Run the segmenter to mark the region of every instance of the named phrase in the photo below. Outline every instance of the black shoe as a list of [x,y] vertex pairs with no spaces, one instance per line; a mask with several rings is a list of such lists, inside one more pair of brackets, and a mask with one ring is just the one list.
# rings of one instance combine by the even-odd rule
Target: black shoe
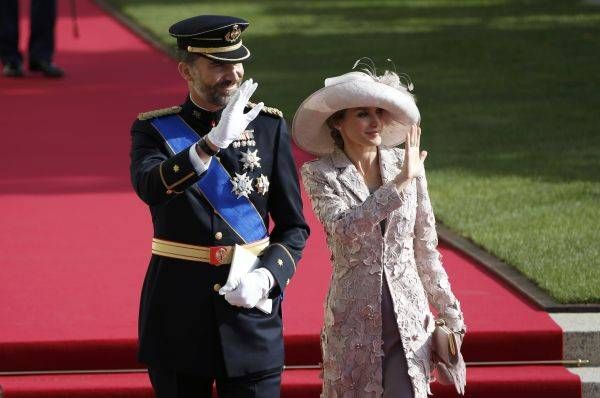
[[21,64],[19,63],[8,63],[4,65],[3,70],[3,75],[7,77],[23,77],[24,75],[23,69]]
[[64,76],[64,71],[57,66],[47,61],[30,61],[29,66],[29,71],[37,71],[42,72],[45,77],[54,78],[59,78]]

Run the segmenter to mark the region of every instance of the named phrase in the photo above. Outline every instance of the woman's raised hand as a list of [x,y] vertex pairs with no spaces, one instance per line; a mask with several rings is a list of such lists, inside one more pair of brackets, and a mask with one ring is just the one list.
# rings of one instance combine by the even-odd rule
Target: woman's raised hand
[[404,160],[401,172],[398,177],[399,181],[398,182],[406,181],[424,174],[424,162],[427,156],[427,151],[420,151],[420,144],[421,128],[414,124],[412,124],[406,140],[404,155]]

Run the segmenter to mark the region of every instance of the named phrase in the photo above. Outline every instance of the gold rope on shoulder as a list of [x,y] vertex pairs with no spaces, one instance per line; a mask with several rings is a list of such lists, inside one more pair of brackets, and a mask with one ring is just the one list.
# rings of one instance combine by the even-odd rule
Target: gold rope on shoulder
[[[278,109],[277,108],[264,106],[261,111],[262,112],[283,118],[283,112]],[[258,104],[248,101],[247,106],[251,108],[255,107]]]
[[179,106],[171,106],[173,107],[163,108],[146,112],[139,113],[138,115],[138,119],[141,120],[146,120],[151,119],[155,117],[159,117],[168,115],[172,114],[176,114],[180,112],[182,108]]

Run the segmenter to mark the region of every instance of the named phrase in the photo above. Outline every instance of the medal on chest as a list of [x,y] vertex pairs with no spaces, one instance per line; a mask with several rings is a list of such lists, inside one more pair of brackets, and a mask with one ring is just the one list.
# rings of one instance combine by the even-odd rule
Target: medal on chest
[[254,137],[254,130],[252,129],[248,129],[250,130],[245,130],[232,144],[233,148],[248,147],[254,147],[256,144]]
[[255,183],[255,185],[256,191],[264,196],[268,191],[270,183],[266,175],[261,174],[260,176],[256,178]]
[[239,152],[241,166],[243,174],[235,173],[235,177],[232,178],[233,188],[233,192],[239,197],[243,196],[247,197],[250,193],[255,192],[266,197],[270,185],[268,177],[261,173],[259,177],[253,178],[249,173],[261,168],[261,158],[258,154],[258,149],[254,149],[248,148],[256,145],[254,138],[254,130],[245,130],[233,144],[234,148],[247,147]]
[[237,195],[238,198],[242,196],[247,197],[253,191],[252,180],[248,177],[246,173],[241,174],[235,173],[235,177],[232,178],[232,182],[233,186],[232,192]]
[[258,150],[253,150],[247,149],[246,152],[241,152],[241,159],[243,170],[247,170],[248,169],[252,171],[256,168],[260,168],[260,162],[261,158],[258,155]]

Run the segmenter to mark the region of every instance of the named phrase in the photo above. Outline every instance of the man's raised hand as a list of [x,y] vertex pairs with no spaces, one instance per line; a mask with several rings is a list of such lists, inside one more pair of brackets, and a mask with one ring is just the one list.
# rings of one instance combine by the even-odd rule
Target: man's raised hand
[[249,112],[244,113],[244,109],[248,101],[257,88],[258,83],[254,83],[251,78],[243,83],[232,97],[223,111],[219,123],[207,135],[208,141],[221,149],[227,148],[234,140],[238,138],[247,127],[250,122],[255,119],[264,106],[262,102],[253,107]]

